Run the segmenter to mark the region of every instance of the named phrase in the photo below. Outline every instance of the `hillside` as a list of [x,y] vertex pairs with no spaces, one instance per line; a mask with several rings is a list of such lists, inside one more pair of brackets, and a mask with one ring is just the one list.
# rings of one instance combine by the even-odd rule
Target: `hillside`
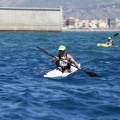
[[120,0],[83,0],[85,1],[81,0],[1,0],[0,2],[0,6],[3,7],[33,7],[48,8],[52,8],[62,6],[63,8],[63,15],[66,17],[73,17],[81,19],[98,19],[115,18],[119,18],[120,20],[120,13],[119,15],[120,7]]

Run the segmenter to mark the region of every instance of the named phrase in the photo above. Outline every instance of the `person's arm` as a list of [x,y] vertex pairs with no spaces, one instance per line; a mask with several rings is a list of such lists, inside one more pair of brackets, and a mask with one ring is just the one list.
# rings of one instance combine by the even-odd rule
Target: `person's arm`
[[75,66],[77,69],[81,69],[77,62],[74,60],[72,56],[68,54],[67,56],[70,60]]
[[55,62],[59,60],[59,57],[55,56],[55,58],[53,58],[51,62]]

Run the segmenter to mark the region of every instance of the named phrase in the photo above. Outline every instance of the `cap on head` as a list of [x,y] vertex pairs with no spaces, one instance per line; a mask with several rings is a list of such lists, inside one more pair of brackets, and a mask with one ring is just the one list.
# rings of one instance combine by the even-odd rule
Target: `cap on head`
[[108,37],[108,39],[111,39],[111,37]]
[[62,51],[66,50],[66,47],[62,45],[60,46],[59,46],[58,50],[64,50]]

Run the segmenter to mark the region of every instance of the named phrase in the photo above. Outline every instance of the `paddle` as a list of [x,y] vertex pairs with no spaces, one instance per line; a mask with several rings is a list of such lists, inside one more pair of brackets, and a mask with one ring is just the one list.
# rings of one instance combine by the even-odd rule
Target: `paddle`
[[[101,76],[93,72],[82,69],[80,69],[91,77],[99,77]],[[52,55],[42,48],[38,47],[37,48],[37,49],[46,54],[49,56],[53,57],[54,58],[56,57]],[[77,66],[72,65],[75,67]],[[65,61],[64,60],[64,62],[65,62]]]
[[118,35],[120,33],[116,33],[112,36],[114,37]]
[[[116,33],[110,38],[114,39],[113,38],[119,34],[120,33]],[[114,41],[114,40],[113,39],[113,41]]]

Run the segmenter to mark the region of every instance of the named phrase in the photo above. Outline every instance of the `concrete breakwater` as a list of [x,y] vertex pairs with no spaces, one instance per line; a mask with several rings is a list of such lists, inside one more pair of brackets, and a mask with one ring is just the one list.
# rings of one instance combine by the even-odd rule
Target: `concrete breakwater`
[[12,8],[0,7],[0,31],[62,31],[62,8],[42,8],[44,9],[36,8]]

